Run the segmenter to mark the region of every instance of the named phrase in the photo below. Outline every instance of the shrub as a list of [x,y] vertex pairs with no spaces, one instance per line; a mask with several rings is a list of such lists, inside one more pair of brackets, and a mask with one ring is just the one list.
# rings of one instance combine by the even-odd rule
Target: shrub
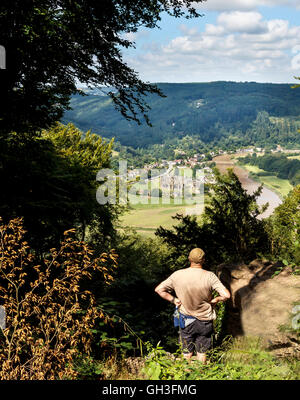
[[269,221],[268,228],[272,246],[272,252],[275,257],[279,257],[283,259],[285,264],[294,264],[299,266],[300,262],[300,247],[299,243],[300,225],[300,185],[298,185],[287,196],[282,204],[277,207]]
[[111,271],[116,264],[116,256],[114,252],[102,254],[99,258],[92,260],[92,252],[84,242],[78,241],[73,238],[74,230],[65,231],[61,246],[58,250],[53,248],[38,265],[34,255],[23,238],[25,233],[21,219],[13,219],[6,225],[0,225],[0,301],[6,311],[6,328],[0,330],[0,379],[75,379],[78,373],[73,367],[73,360],[81,354],[90,354],[92,335],[91,329],[101,314],[96,308],[93,294],[87,290],[83,290],[81,286],[86,279],[90,279],[93,273],[100,273],[107,284],[112,280]]
[[167,353],[162,347],[158,345],[153,349],[149,344],[149,353],[145,360],[145,366],[144,371],[148,379],[155,380],[219,380],[278,380],[299,379],[299,363],[295,360],[276,360],[271,353],[266,351],[258,338],[245,337],[232,340],[229,338],[223,342],[223,345],[208,352],[208,357],[209,363],[205,364],[195,360],[188,362],[179,352],[174,354]]

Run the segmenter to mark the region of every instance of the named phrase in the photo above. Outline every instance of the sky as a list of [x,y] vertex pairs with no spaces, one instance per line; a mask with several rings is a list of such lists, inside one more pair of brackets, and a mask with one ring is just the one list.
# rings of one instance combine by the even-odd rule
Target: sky
[[159,25],[161,29],[149,29],[141,28],[138,32],[126,34],[129,39],[134,40],[136,48],[124,51],[123,56],[128,65],[137,71],[141,79],[150,82],[189,82],[234,81],[243,82],[248,81],[282,83],[297,83],[293,76],[300,76],[300,0],[208,0],[196,7],[203,16],[195,19],[175,18],[164,14]]

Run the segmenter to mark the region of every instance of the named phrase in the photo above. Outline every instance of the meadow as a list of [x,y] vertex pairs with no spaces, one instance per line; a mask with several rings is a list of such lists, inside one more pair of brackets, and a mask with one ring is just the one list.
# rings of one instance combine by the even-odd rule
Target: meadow
[[256,180],[263,184],[270,189],[276,192],[282,197],[286,196],[293,188],[293,187],[289,182],[287,179],[283,179],[279,178],[274,175],[268,175],[270,174],[266,171],[256,166],[248,165],[250,164],[241,165],[241,167],[245,169],[250,173],[250,177],[254,180]]
[[293,156],[289,156],[286,158],[291,159],[295,159],[300,160],[300,155],[295,155]]
[[[186,204],[183,200],[181,204],[176,204],[176,200],[170,198],[170,204],[163,204],[162,198],[153,198],[159,204],[130,204],[130,209],[120,220],[122,227],[130,227],[135,229],[139,233],[148,237],[153,237],[156,229],[160,226],[170,229],[176,222],[172,217],[177,213],[187,215],[185,214],[202,213],[205,204],[194,205]],[[141,197],[141,200],[146,201],[146,197]]]

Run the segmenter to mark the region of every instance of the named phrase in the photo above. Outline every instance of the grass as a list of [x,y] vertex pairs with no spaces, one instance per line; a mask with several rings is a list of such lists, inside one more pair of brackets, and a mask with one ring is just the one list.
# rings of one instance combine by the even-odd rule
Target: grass
[[209,364],[204,365],[195,360],[189,363],[179,354],[171,355],[165,351],[160,347],[154,348],[147,357],[146,361],[146,365],[143,371],[148,379],[173,380],[173,379],[186,380],[296,380],[300,378],[300,361],[295,359],[278,359],[265,349],[261,342],[260,338],[254,337],[242,337],[229,341],[225,341],[221,347],[213,350],[208,353]]
[[286,157],[289,159],[295,159],[300,160],[300,155],[294,155],[296,156],[292,156]]
[[[170,204],[164,204],[161,198],[156,198],[157,204],[131,204],[132,209],[120,219],[121,225],[123,227],[131,227],[144,236],[153,237],[156,229],[161,226],[169,230],[177,222],[171,217],[176,215],[176,213],[184,214],[196,211],[196,205],[190,205],[182,201],[183,204],[176,204],[176,200],[170,198]],[[145,196],[140,198],[144,201],[148,200]],[[200,205],[200,211],[204,209],[204,205]]]
[[[163,193],[166,193],[166,189],[161,187],[161,179],[153,179],[150,181],[138,181],[133,184],[129,192],[129,202],[132,210],[130,211],[120,219],[121,224],[120,228],[131,227],[144,236],[153,237],[156,230],[160,225],[169,230],[177,222],[172,218],[177,213],[186,215],[187,214],[200,214],[203,210],[204,207],[203,202],[204,201],[203,196],[193,197],[193,201],[202,205],[189,204],[183,200],[179,199],[153,197],[149,200],[147,196],[140,196],[138,205],[133,203],[133,199],[136,198],[135,194],[139,192],[143,193],[146,188],[151,194],[153,189],[161,188]],[[179,169],[179,174],[183,175],[185,169]]]
[[[266,186],[272,190],[276,192],[282,197],[286,196],[293,188],[293,187],[287,179],[282,179],[275,176],[276,175],[263,175],[264,171],[267,174],[269,173],[261,169],[256,166],[248,165],[250,164],[244,164],[246,165],[241,165],[241,167],[246,169],[248,172],[252,173],[251,178],[255,179],[262,183]],[[260,175],[256,174],[260,173]]]
[[122,380],[126,379],[137,380],[239,380],[299,380],[300,376],[300,359],[277,358],[263,346],[261,339],[258,337],[241,337],[233,339],[229,337],[223,341],[221,346],[212,350],[207,353],[208,361],[206,366],[194,359],[190,362],[184,359],[180,350],[173,354],[167,352],[160,346],[153,347],[148,342],[148,353],[145,358],[139,357],[136,359],[139,364],[134,373],[127,365],[125,360],[118,360],[113,357],[103,363],[102,372],[102,379]]

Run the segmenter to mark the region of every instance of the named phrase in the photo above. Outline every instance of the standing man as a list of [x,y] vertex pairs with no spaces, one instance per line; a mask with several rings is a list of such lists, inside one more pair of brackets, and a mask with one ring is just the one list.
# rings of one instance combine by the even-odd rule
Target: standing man
[[[197,360],[206,363],[206,352],[211,346],[211,336],[213,332],[213,321],[216,317],[214,306],[221,301],[225,301],[230,298],[230,293],[225,287],[214,273],[203,269],[205,253],[201,248],[194,248],[190,253],[188,258],[190,263],[190,267],[176,271],[168,278],[157,286],[155,290],[162,298],[171,302],[177,307],[180,313],[189,317],[184,328],[180,328],[180,339],[183,346],[184,354],[185,358],[190,360],[195,349],[197,353]],[[214,289],[219,293],[218,297],[213,298],[212,293]]]

